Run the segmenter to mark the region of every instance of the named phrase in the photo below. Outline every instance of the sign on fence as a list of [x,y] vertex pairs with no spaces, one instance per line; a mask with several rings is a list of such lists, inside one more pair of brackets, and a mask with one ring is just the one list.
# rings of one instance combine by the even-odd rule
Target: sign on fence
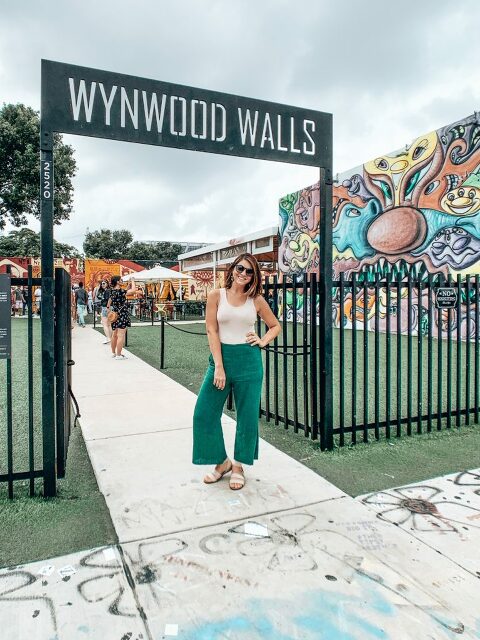
[[435,292],[436,293],[435,304],[437,309],[454,309],[457,304],[457,291],[455,287],[438,287]]
[[11,280],[9,274],[0,274],[0,359],[6,359],[11,358],[11,297]]

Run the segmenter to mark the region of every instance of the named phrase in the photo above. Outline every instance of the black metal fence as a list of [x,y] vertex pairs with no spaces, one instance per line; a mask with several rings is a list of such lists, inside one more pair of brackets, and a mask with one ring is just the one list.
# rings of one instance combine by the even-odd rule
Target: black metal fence
[[[315,274],[279,282],[277,277],[266,279],[264,287],[264,296],[281,323],[281,333],[264,351],[265,378],[260,414],[268,422],[273,421],[319,442],[322,449],[329,448],[331,442],[339,446],[451,428],[479,421],[480,383],[480,275],[444,279],[442,275],[429,276],[425,279],[408,278],[353,273],[348,279],[342,274],[333,283],[333,331],[334,399],[332,433],[327,433],[321,422],[319,400],[320,361],[319,356],[319,287]],[[456,302],[452,308],[437,308],[436,301],[439,286],[452,288]],[[164,368],[166,319],[161,320],[160,367]],[[266,328],[259,318],[257,329],[260,336],[266,332]],[[234,408],[231,396],[226,407]],[[188,333],[203,334],[175,327]]]
[[[205,311],[206,303],[201,301],[167,301],[163,302],[150,298],[139,298],[128,302],[131,323],[148,323],[152,325],[157,324],[163,319],[177,321],[199,320],[205,317]],[[97,303],[92,319],[94,326],[100,323],[100,318],[101,308]]]
[[[35,301],[34,291],[42,285],[42,278],[32,278],[32,267],[28,266],[28,278],[11,277],[11,286],[23,288],[25,304],[20,318],[15,323],[11,359],[5,360],[5,370],[0,373],[0,381],[4,377],[6,386],[0,385],[0,483],[7,483],[7,497],[14,498],[14,484],[19,481],[28,483],[28,492],[32,497],[36,492],[36,480],[45,477],[45,466],[43,462],[43,445],[45,434],[42,429],[41,402],[42,387],[40,322],[41,304]],[[64,476],[71,425],[69,386],[70,380],[69,365],[71,361],[70,277],[64,269],[57,269],[55,288],[55,372],[56,394],[56,423],[47,427],[56,431],[56,451],[54,456],[56,477]]]
[[[397,437],[468,424],[479,417],[480,376],[479,275],[453,279],[430,275],[425,279],[378,277],[368,278],[366,274],[354,274],[347,280],[343,274],[333,284],[334,303],[332,311],[335,329],[333,338],[334,380],[333,435],[338,446],[373,439]],[[265,296],[282,323],[282,333],[265,352],[265,382],[261,413],[266,419],[304,433],[325,447],[328,438],[319,419],[319,393],[318,324],[310,319],[319,317],[318,284],[315,275],[307,279],[280,282],[275,278],[265,281]],[[455,308],[443,309],[435,307],[436,293],[439,286],[453,288],[456,294]],[[264,331],[259,321],[258,331]]]

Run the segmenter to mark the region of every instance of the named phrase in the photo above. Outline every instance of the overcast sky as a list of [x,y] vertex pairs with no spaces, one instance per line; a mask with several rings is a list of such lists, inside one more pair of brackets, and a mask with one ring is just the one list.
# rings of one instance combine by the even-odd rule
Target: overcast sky
[[[419,135],[480,110],[480,75],[479,0],[269,0],[48,0],[0,0],[0,103],[23,103],[40,109],[40,60],[44,58],[330,112],[334,119],[334,172],[341,172],[378,155],[401,147]],[[65,141],[74,147],[79,171],[76,176],[74,210],[70,220],[54,230],[57,239],[81,247],[86,229],[129,228],[137,240],[219,241],[277,224],[278,198],[318,180],[317,171],[312,168],[65,135]]]

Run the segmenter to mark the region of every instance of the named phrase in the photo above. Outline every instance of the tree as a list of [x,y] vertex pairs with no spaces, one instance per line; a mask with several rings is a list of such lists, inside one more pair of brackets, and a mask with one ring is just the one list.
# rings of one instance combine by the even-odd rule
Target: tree
[[150,262],[148,261],[175,263],[178,261],[178,256],[182,251],[182,245],[166,242],[161,242],[149,243],[136,241],[130,245],[128,253],[128,259],[141,262]]
[[[22,104],[4,104],[0,111],[0,229],[4,228],[7,221],[17,227],[27,224],[27,214],[40,218],[39,197],[40,148],[39,146],[40,126],[39,114],[31,108]],[[71,146],[64,144],[61,134],[54,134],[54,221],[56,225],[69,218],[72,211],[73,195],[72,179],[76,172],[76,164]]]
[[83,243],[83,249],[87,258],[118,259],[124,259],[128,257],[128,251],[133,239],[131,232],[125,229],[112,231],[108,229],[102,229],[98,231],[88,232]]
[[[23,229],[11,231],[8,235],[0,237],[0,255],[11,257],[39,257],[41,253],[41,243],[40,234],[28,228],[21,228]],[[66,257],[70,258],[82,256],[77,249],[70,245],[58,242],[54,240],[54,257]]]
[[117,259],[127,259],[147,265],[152,262],[175,264],[178,260],[178,256],[182,251],[182,245],[168,242],[160,242],[150,243],[133,240],[132,234],[126,229],[113,231],[106,229],[86,233],[83,247],[86,258]]

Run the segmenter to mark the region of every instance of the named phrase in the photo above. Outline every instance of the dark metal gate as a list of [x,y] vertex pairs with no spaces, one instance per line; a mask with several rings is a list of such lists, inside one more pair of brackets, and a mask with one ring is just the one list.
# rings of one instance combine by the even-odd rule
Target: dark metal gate
[[56,397],[56,435],[57,449],[56,453],[57,465],[57,477],[63,478],[65,474],[67,454],[72,424],[72,406],[70,400],[72,354],[71,343],[71,279],[69,273],[61,268],[56,268],[55,273],[55,375],[56,383],[55,387]]
[[[5,430],[0,435],[0,452],[6,452],[0,458],[0,483],[7,483],[7,497],[14,498],[14,483],[27,480],[29,493],[32,497],[36,493],[35,481],[41,478],[44,482],[44,495],[49,495],[45,490],[45,480],[64,476],[69,439],[72,424],[71,415],[71,403],[69,398],[71,346],[70,290],[70,275],[63,269],[55,269],[55,347],[54,351],[55,373],[55,418],[47,422],[42,419],[41,384],[42,379],[41,358],[44,348],[40,339],[41,331],[38,325],[44,321],[41,306],[35,302],[34,290],[40,286],[43,294],[43,278],[32,278],[32,268],[30,264],[27,278],[11,277],[11,286],[25,288],[26,300],[25,308],[26,318],[16,320],[16,324],[25,322],[26,342],[23,338],[12,346],[12,358],[5,361],[5,388],[0,389],[3,397],[0,402],[0,424],[5,424]],[[26,362],[20,362],[20,347]]]

